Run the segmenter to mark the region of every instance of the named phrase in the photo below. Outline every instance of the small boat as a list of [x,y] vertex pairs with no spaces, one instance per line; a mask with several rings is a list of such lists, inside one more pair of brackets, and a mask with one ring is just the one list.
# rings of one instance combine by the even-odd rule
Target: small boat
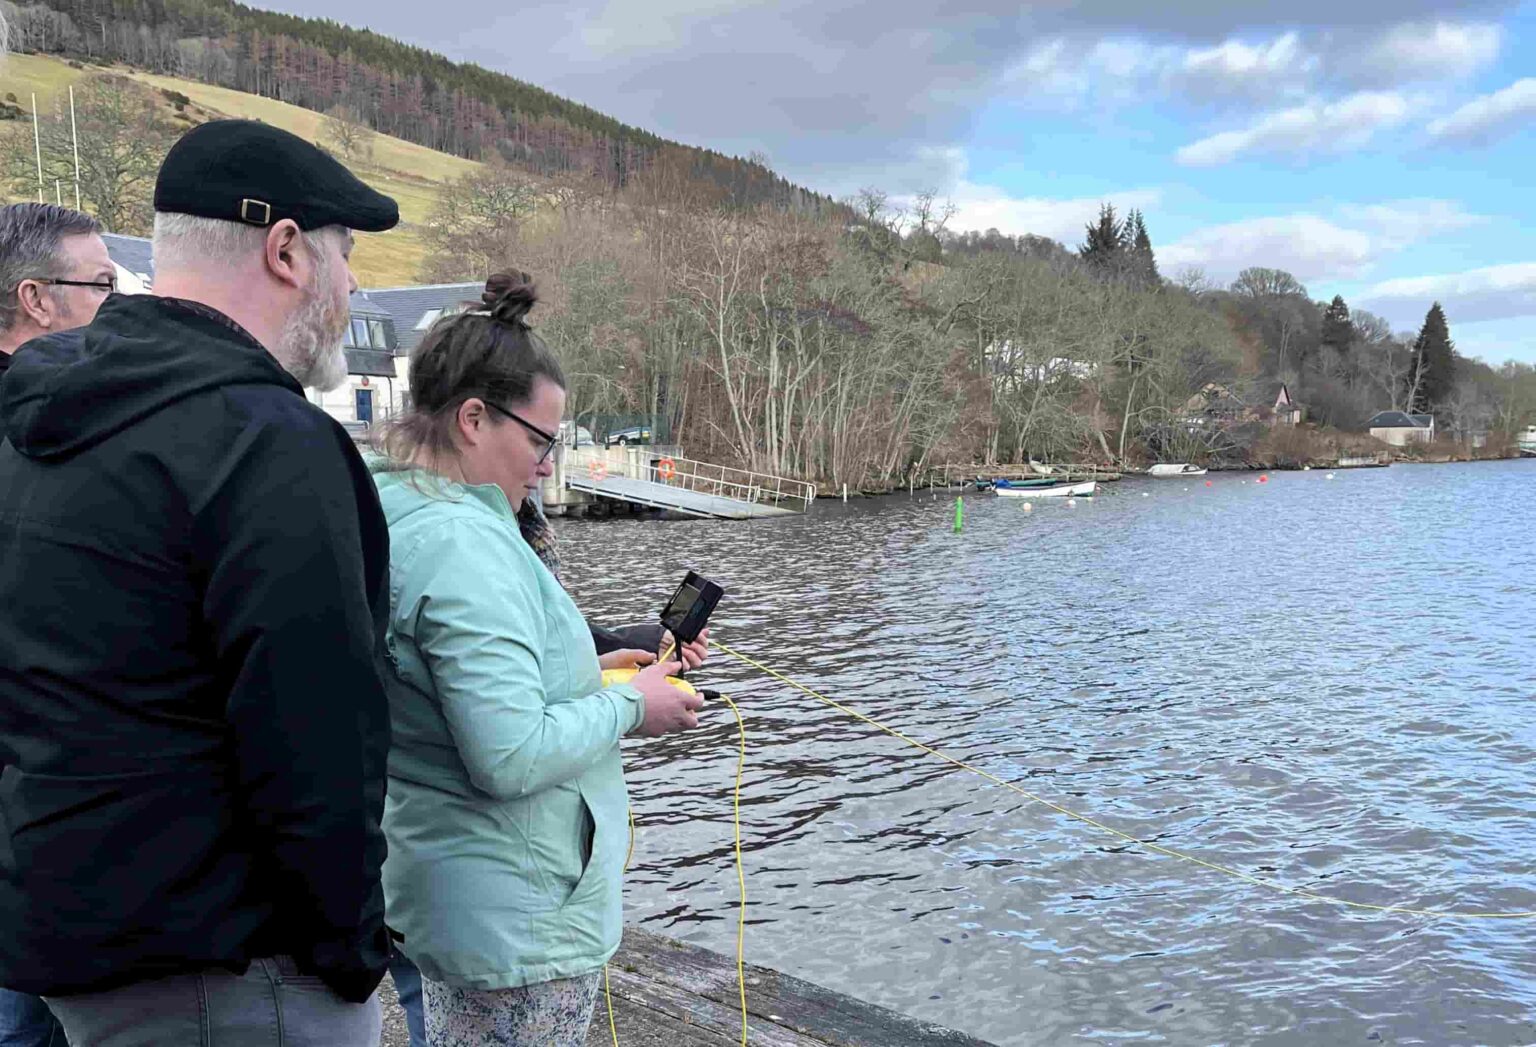
[[1208,472],[1206,468],[1186,463],[1159,463],[1150,467],[1147,472],[1150,477],[1159,478],[1167,478],[1204,475]]
[[1009,489],[1032,488],[1056,485],[1061,483],[1060,479],[1048,478],[1020,480],[999,479],[993,482],[994,489]]
[[1048,485],[1024,487],[1014,486],[1005,488],[999,487],[994,490],[998,496],[1020,498],[1055,497],[1092,497],[1096,491],[1097,483],[1093,481],[1078,483],[1053,483]]
[[1536,457],[1536,425],[1530,425],[1517,437],[1517,446],[1521,455],[1527,457]]

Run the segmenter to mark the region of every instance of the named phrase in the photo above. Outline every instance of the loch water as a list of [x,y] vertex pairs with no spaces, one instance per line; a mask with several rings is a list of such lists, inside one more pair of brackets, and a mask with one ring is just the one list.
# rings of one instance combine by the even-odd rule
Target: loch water
[[[1354,902],[1462,912],[1536,912],[1536,460],[1363,470],[1120,481],[1090,501],[1033,503],[967,492],[964,533],[952,533],[954,491],[819,503],[805,517],[749,522],[634,519],[557,521],[568,586],[589,618],[607,625],[652,619],[687,567],[728,588],[713,622],[717,639],[854,708],[1050,801],[1157,844],[1281,883]],[[1313,902],[1143,849],[932,758],[719,653],[697,677],[735,698],[746,720],[747,750],[742,802],[749,959],[1001,1044],[1536,1044],[1536,919],[1434,919]],[[730,841],[737,724],[718,702],[691,735],[624,744],[638,832],[626,889],[626,920],[724,952],[735,951],[738,890]]]

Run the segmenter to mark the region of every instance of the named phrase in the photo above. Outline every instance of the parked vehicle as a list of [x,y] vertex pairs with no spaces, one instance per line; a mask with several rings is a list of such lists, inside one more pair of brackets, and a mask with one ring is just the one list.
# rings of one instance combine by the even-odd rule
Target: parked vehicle
[[560,422],[558,433],[559,441],[562,445],[569,447],[579,447],[596,446],[596,442],[590,430],[583,426],[576,425],[570,419]]
[[634,444],[648,444],[652,442],[652,431],[649,425],[635,425],[614,430],[609,432],[606,440],[606,444],[623,446]]

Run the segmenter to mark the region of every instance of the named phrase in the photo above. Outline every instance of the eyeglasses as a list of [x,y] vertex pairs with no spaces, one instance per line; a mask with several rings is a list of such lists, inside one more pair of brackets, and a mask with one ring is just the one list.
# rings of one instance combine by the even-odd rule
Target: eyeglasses
[[116,277],[110,277],[100,281],[82,281],[65,279],[45,278],[29,278],[35,283],[58,286],[67,286],[90,287],[110,293],[115,293],[117,286]]
[[483,401],[490,407],[518,423],[541,440],[545,442],[536,464],[544,462],[552,452],[558,441],[558,436],[549,432],[519,416],[515,413],[489,401]]

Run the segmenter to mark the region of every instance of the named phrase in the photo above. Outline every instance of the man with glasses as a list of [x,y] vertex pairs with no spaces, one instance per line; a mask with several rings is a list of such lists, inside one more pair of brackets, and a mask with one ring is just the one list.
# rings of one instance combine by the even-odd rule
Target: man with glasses
[[52,204],[22,203],[0,207],[0,373],[10,365],[11,356],[23,343],[53,332],[73,329],[90,323],[103,300],[116,289],[116,273],[95,218]]
[[[108,294],[115,289],[115,271],[95,218],[52,204],[22,203],[0,207],[0,375],[9,367],[14,352],[24,343],[52,332],[73,329],[89,323]],[[0,1045],[7,1047],[63,1047],[64,1036],[51,1012],[40,997],[0,989]],[[0,744],[0,767],[13,761]]]

